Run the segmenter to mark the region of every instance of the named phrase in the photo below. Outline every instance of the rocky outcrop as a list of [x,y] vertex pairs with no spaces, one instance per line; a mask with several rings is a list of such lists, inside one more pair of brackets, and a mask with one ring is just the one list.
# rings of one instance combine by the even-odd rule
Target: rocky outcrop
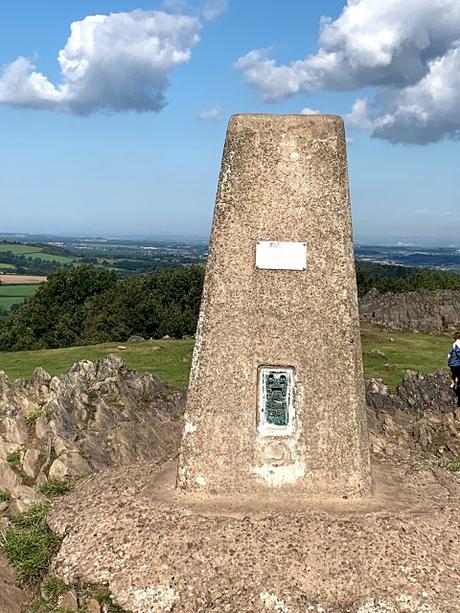
[[[0,477],[11,497],[4,510],[7,514],[26,507],[40,494],[40,484],[76,482],[71,492],[55,501],[47,522],[63,540],[51,569],[66,587],[55,606],[101,613],[111,610],[106,603],[113,600],[129,613],[221,611],[253,611],[381,613],[441,613],[458,610],[458,507],[460,503],[460,482],[455,471],[460,457],[460,412],[449,389],[449,378],[441,371],[427,376],[409,371],[395,394],[379,379],[366,382],[370,436],[376,492],[370,501],[335,501],[330,505],[294,500],[283,505],[260,500],[227,497],[210,505],[199,497],[192,501],[174,492],[175,464],[161,462],[177,454],[182,426],[183,394],[171,390],[156,377],[133,372],[119,359],[111,356],[97,363],[79,362],[61,377],[51,377],[39,368],[31,380],[11,382],[3,375],[0,380]],[[23,613],[24,594],[14,586],[14,578],[7,568],[3,574],[0,559],[0,611]],[[95,597],[94,585],[106,585],[103,599]]]
[[184,394],[172,390],[155,376],[133,372],[116,356],[110,356],[96,363],[85,361],[77,363],[63,376],[51,377],[42,369],[37,369],[30,380],[11,381],[0,372],[0,490],[4,493],[2,507],[9,507],[9,512],[22,511],[42,498],[47,483],[57,484],[70,481],[100,469],[141,461],[158,462],[175,454],[180,436]]
[[380,294],[377,290],[373,290],[360,300],[360,316],[363,321],[395,330],[406,329],[427,332],[434,332],[451,331],[460,328],[460,291],[456,290],[434,291],[421,291],[401,293],[390,293]]
[[379,455],[388,456],[398,453],[407,456],[413,453],[423,454],[434,463],[446,466],[460,458],[460,409],[456,405],[456,398],[449,386],[450,379],[442,370],[428,376],[408,370],[396,393],[391,393],[388,387],[383,381],[374,379],[366,382],[366,393],[368,408],[368,419],[371,436],[371,447],[373,452]]

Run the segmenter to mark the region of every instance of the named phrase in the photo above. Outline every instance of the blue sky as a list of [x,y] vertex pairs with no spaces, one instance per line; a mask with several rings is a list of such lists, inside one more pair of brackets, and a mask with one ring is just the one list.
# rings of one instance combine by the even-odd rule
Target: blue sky
[[[232,113],[253,112],[298,113],[306,108],[346,116],[355,238],[359,241],[410,241],[444,243],[460,242],[459,172],[460,90],[456,79],[457,45],[460,38],[460,13],[457,0],[388,0],[384,10],[378,0],[308,2],[295,0],[257,2],[212,0],[150,2],[92,1],[41,3],[31,0],[4,3],[0,28],[0,114],[2,179],[0,183],[1,231],[105,235],[150,235],[171,234],[208,237],[227,119]],[[90,50],[92,22],[85,17],[119,13],[127,15],[96,21],[103,35],[95,49]],[[329,24],[320,39],[320,17],[331,17]],[[73,39],[68,43],[73,22],[82,24]],[[149,11],[167,12],[165,17],[152,20]],[[443,2],[444,18],[435,9]],[[57,53],[65,49],[60,68]],[[84,64],[85,75],[74,77]],[[414,8],[418,8],[418,21],[413,22]],[[154,93],[145,94],[146,81]]]

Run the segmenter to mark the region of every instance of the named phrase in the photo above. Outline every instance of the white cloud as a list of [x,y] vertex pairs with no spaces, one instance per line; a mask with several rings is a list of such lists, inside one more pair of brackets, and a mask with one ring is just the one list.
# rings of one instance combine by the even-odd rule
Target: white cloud
[[212,21],[227,11],[229,4],[229,0],[163,0],[161,7],[163,10],[174,13],[189,13],[197,15],[206,21]]
[[350,128],[365,129],[373,129],[373,123],[370,118],[369,113],[368,103],[367,99],[363,98],[359,98],[353,104],[351,112],[346,116],[347,124]]
[[306,115],[313,115],[320,114],[320,112],[318,110],[312,109],[308,107],[306,107],[302,109],[301,114]]
[[229,0],[205,0],[203,7],[202,13],[204,18],[209,21],[214,19],[218,17],[227,11],[229,4]]
[[288,65],[279,65],[269,57],[268,50],[252,50],[236,62],[236,68],[243,71],[246,81],[258,89],[265,101],[276,101],[298,93],[317,90],[352,91],[370,87],[375,89],[375,96],[370,103],[357,100],[349,117],[350,123],[373,129],[374,136],[396,142],[419,143],[433,142],[444,137],[457,137],[460,129],[460,81],[459,74],[460,0],[349,0],[338,19],[322,18],[318,52]]
[[221,119],[221,111],[219,107],[211,107],[211,108],[203,111],[198,114],[198,118],[202,120],[209,121],[220,121]]
[[197,18],[184,15],[171,15],[158,11],[146,12],[138,10],[129,13],[118,13],[90,16],[71,24],[71,34],[65,46],[57,55],[63,79],[59,85],[54,85],[26,58],[21,57],[5,67],[0,74],[0,103],[27,108],[56,110],[84,115],[99,111],[160,111],[166,104],[165,93],[169,85],[169,74],[172,69],[190,60],[192,47],[199,41],[200,22]]

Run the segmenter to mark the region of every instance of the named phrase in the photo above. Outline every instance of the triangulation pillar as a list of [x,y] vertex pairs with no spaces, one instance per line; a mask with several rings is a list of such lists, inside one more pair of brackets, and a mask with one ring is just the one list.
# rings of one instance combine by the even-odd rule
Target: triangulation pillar
[[349,193],[344,127],[340,117],[313,115],[236,115],[230,119],[222,162],[204,290],[186,406],[186,417],[177,482],[179,488],[187,492],[327,498],[364,496],[371,492],[371,482]]

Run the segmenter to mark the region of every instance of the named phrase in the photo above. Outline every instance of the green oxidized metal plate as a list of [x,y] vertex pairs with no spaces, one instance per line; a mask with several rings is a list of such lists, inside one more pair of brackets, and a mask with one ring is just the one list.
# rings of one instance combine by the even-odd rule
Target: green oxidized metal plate
[[264,374],[265,380],[265,417],[268,424],[280,426],[287,426],[289,422],[288,391],[288,378],[286,374],[272,371]]
[[261,417],[262,423],[269,427],[281,428],[285,428],[291,425],[292,419],[290,412],[292,408],[292,395],[293,373],[291,368],[282,369],[280,368],[263,368],[260,373],[261,377]]

